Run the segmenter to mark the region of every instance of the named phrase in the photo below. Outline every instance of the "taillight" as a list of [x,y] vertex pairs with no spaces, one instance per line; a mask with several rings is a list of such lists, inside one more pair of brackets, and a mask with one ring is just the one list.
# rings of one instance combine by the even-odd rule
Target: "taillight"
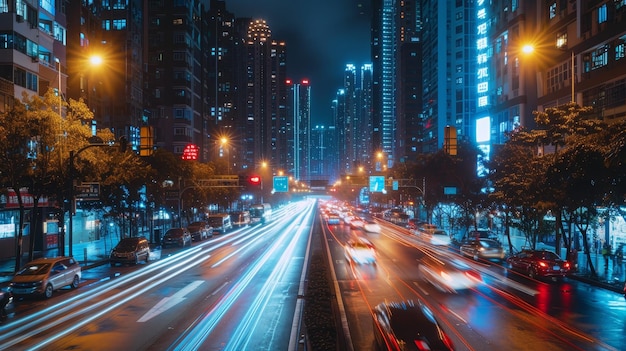
[[417,346],[418,350],[423,351],[430,351],[431,349],[427,343],[425,341],[421,340],[414,340],[415,345]]
[[549,266],[547,264],[547,263],[543,261],[540,261],[539,264],[539,266],[544,268]]
[[467,271],[466,270],[465,275],[472,279],[476,280],[477,281],[482,281],[482,277],[481,276],[478,272],[472,271]]
[[569,269],[570,267],[570,263],[569,262],[565,262],[564,265],[565,268]]

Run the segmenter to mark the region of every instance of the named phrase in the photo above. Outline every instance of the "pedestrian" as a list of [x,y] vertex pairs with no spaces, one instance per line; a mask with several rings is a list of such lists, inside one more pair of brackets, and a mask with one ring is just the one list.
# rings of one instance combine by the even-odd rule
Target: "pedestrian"
[[619,275],[623,274],[623,245],[619,245],[615,253],[615,261],[614,274]]
[[603,246],[602,250],[602,254],[604,258],[605,267],[604,268],[605,272],[607,272],[609,268],[609,257],[611,253],[610,249],[610,245],[607,243],[606,242]]

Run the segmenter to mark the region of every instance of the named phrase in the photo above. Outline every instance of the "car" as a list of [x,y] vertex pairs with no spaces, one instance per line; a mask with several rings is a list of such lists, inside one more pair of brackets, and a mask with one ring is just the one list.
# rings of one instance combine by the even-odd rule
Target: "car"
[[474,270],[459,258],[450,258],[446,256],[439,256],[425,255],[421,260],[418,269],[419,274],[421,279],[426,281],[442,292],[457,293],[464,290],[470,289],[482,284],[482,277],[479,272]]
[[376,264],[376,252],[373,246],[370,241],[355,239],[357,240],[350,240],[344,245],[346,259],[351,263],[360,264]]
[[431,310],[419,300],[416,302],[409,300],[408,301],[392,302],[386,302],[376,305],[373,311],[374,333],[375,339],[378,349],[382,350],[405,351],[442,350],[454,350],[454,346],[451,339],[441,327]]
[[557,254],[551,251],[543,249],[542,250],[524,249],[517,253],[508,257],[506,261],[508,269],[526,274],[531,278],[550,278],[558,280],[568,275],[570,271],[570,263],[566,260],[561,259]]
[[213,235],[213,229],[207,222],[201,221],[191,222],[187,227],[188,232],[189,231],[193,241],[201,241],[207,239]]
[[462,255],[472,258],[477,261],[481,259],[484,260],[494,260],[503,261],[506,255],[506,251],[502,245],[497,241],[490,239],[473,239],[467,239],[462,242],[459,250]]
[[362,219],[359,217],[355,217],[349,222],[351,229],[360,229],[363,227],[364,223],[363,219]]
[[117,263],[126,264],[137,264],[141,261],[147,262],[150,255],[150,250],[149,241],[144,237],[129,237],[121,239],[119,243],[111,250],[109,259],[111,266],[115,266]]
[[0,288],[0,323],[4,322],[10,314],[14,314],[15,307],[13,301],[13,295],[9,287],[4,286]]
[[36,259],[28,263],[15,274],[10,284],[12,294],[16,296],[39,295],[45,298],[52,298],[53,292],[64,287],[69,286],[74,289],[79,287],[82,271],[81,267],[73,257],[59,256],[60,257],[42,258]]
[[370,220],[366,220],[363,226],[363,230],[366,232],[371,233],[380,233],[381,231],[381,227],[376,221]]
[[475,230],[472,230],[467,233],[466,238],[469,239],[480,239],[482,238],[487,239],[498,240],[498,235],[490,230],[488,229],[479,229]]
[[182,247],[184,247],[191,244],[192,241],[190,232],[185,228],[170,228],[165,234],[162,239],[162,247],[165,248],[172,245]]
[[431,232],[427,234],[426,234],[429,239],[431,244],[433,245],[442,246],[446,246],[450,244],[451,243],[451,239],[447,232],[442,229],[435,229]]
[[329,225],[337,225],[341,224],[341,220],[339,216],[331,214],[331,215],[328,216],[327,223]]

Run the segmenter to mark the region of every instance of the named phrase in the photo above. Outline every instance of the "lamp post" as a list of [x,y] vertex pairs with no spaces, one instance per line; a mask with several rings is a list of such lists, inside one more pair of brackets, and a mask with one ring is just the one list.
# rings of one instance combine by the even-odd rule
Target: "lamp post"
[[[69,256],[73,256],[73,216],[75,212],[76,203],[75,196],[74,185],[76,173],[75,168],[75,161],[79,154],[90,148],[97,147],[110,147],[115,145],[110,143],[104,143],[98,136],[94,136],[89,139],[90,144],[78,149],[77,151],[71,150],[69,157],[69,178],[70,182],[69,191],[69,219],[68,232],[69,240],[68,244],[69,248]],[[126,144],[127,142],[125,137],[121,137],[119,143],[121,152],[125,152]]]
[[230,174],[230,150],[228,147],[228,142],[229,142],[228,138],[224,137],[222,137],[221,139],[220,137],[220,142],[221,148],[226,150],[227,151],[226,155],[227,167],[227,173]]

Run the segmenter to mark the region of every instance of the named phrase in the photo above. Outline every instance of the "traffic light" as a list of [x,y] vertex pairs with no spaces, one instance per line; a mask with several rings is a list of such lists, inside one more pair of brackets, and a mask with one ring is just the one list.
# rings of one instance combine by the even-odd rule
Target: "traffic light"
[[252,185],[257,186],[261,184],[261,177],[257,175],[251,175],[250,177],[249,175],[248,182]]

